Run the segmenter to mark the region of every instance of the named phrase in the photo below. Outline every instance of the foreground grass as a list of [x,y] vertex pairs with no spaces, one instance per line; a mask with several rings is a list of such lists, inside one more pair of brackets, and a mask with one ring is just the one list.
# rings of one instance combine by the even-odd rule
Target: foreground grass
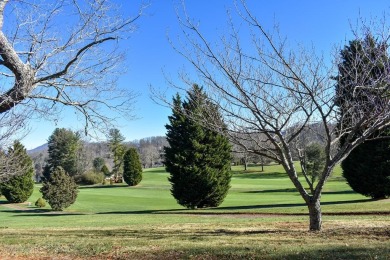
[[[213,259],[275,259],[390,259],[390,228],[388,218],[379,218],[372,220],[357,218],[351,222],[344,219],[330,218],[325,222],[325,231],[318,233],[311,233],[307,232],[306,220],[299,217],[290,217],[286,219],[277,218],[270,221],[260,217],[235,218],[230,216],[200,217],[202,216],[182,216],[182,220],[175,223],[178,217],[169,215],[155,216],[161,223],[157,223],[148,216],[129,216],[117,215],[115,220],[123,223],[128,221],[128,225],[103,227],[99,225],[95,227],[55,228],[37,228],[17,229],[13,228],[1,230],[1,247],[0,252],[3,257],[17,257],[34,259],[48,257],[92,258],[99,259],[177,259],[182,258]],[[139,222],[142,217],[144,224],[133,224],[132,221]],[[65,216],[56,219],[60,222]]]
[[[267,171],[260,173],[256,167],[247,172],[235,166],[231,189],[221,208],[190,211],[178,206],[170,194],[167,174],[162,168],[146,171],[141,185],[134,187],[127,187],[123,185],[96,187],[81,187],[77,202],[64,212],[51,212],[48,208],[43,210],[25,205],[1,204],[0,209],[0,259],[27,258],[33,259],[52,257],[56,258],[133,259],[235,259],[239,258],[252,259],[302,259],[306,258],[339,259],[390,259],[390,200],[374,201],[352,192],[341,177],[338,169],[327,184],[323,195],[324,229],[321,233],[307,233],[308,223],[307,210],[300,197],[281,170],[279,165],[265,167]],[[34,202],[40,195],[37,188],[29,201]]]

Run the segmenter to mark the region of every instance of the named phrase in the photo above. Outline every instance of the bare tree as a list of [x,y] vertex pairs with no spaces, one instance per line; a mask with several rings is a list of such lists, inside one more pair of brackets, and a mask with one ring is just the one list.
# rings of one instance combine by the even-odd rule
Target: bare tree
[[[334,103],[335,95],[333,76],[337,73],[334,66],[328,66],[323,57],[319,57],[314,50],[308,51],[303,48],[290,49],[285,38],[281,37],[276,29],[272,32],[267,31],[248,8],[243,0],[237,7],[238,14],[251,31],[252,36],[251,47],[245,48],[249,42],[241,42],[248,38],[242,37],[230,18],[231,30],[217,43],[210,43],[202,33],[200,27],[185,13],[179,17],[183,32],[183,41],[172,45],[195,69],[198,77],[194,80],[182,75],[184,82],[190,85],[201,80],[208,93],[223,113],[228,129],[227,133],[233,142],[245,148],[248,140],[257,145],[246,148],[249,152],[268,157],[272,160],[281,164],[308,207],[310,219],[310,231],[321,231],[322,219],[320,202],[323,187],[335,166],[339,163],[355,148],[375,132],[390,125],[390,101],[388,93],[390,73],[385,73],[369,86],[354,81],[356,93],[363,88],[372,90],[362,99],[356,98],[354,102],[349,102],[349,112],[342,117]],[[305,140],[308,135],[315,136],[325,147],[325,165],[317,181],[312,181],[304,170],[295,167],[293,153],[303,157],[306,144]],[[335,128],[336,123],[344,120],[351,122],[348,128]],[[379,61],[372,61],[371,65],[357,61],[356,66],[366,66],[367,71]],[[387,43],[389,39],[388,35],[378,34],[381,40]],[[212,122],[202,122],[211,128],[217,126]],[[383,32],[389,32],[389,27],[382,23]],[[347,141],[339,147],[339,138],[343,138]],[[298,177],[299,170],[302,170],[304,177]],[[364,28],[363,32],[375,33]],[[255,139],[260,135],[266,138]],[[390,69],[389,63],[383,65]]]
[[161,165],[161,164],[163,160],[163,148],[168,145],[167,141],[165,136],[154,136],[145,138],[139,140],[137,145],[141,158],[144,168],[150,167],[154,167],[156,164]]
[[154,164],[159,160],[160,156],[160,154],[158,148],[150,144],[149,145],[145,145],[140,147],[141,160],[142,160],[144,167],[145,168],[150,167],[154,167]]
[[[3,0],[0,3],[0,75],[1,79],[0,90],[0,141],[9,140],[15,129],[23,129],[28,119],[44,116],[49,119],[55,119],[64,107],[71,107],[81,116],[85,124],[85,129],[108,129],[117,115],[131,116],[132,107],[135,95],[132,91],[116,87],[117,78],[123,70],[120,64],[124,57],[119,44],[119,40],[128,38],[135,28],[134,22],[140,17],[143,7],[132,16],[121,13],[124,9],[114,5],[110,0],[57,0],[53,1]],[[117,113],[106,114],[109,109],[114,109]]]

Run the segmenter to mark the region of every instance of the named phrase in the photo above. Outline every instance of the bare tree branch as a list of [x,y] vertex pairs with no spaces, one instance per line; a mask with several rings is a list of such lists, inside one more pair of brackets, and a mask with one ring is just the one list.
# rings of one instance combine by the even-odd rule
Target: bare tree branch
[[[137,94],[128,87],[122,88],[117,87],[117,79],[124,71],[123,66],[124,54],[118,42],[128,38],[135,29],[135,24],[146,6],[134,7],[134,12],[129,14],[123,9],[106,0],[70,0],[40,1],[18,0],[12,1],[2,0],[0,4],[0,76],[2,80],[0,86],[0,144],[3,148],[13,139],[28,131],[27,122],[35,118],[57,119],[59,113],[64,107],[72,108],[81,116],[85,126],[85,131],[104,131],[110,129],[118,117],[132,118],[133,103]],[[9,156],[3,156],[0,164],[13,163]],[[0,178],[13,174],[2,171]]]
[[[334,167],[344,159],[350,152],[374,133],[390,125],[390,98],[387,93],[390,80],[390,69],[369,86],[357,84],[355,89],[368,88],[372,91],[367,97],[348,104],[351,117],[342,119],[335,103],[335,83],[332,76],[336,74],[335,67],[326,64],[323,57],[316,55],[316,51],[302,48],[289,49],[286,39],[280,36],[277,30],[271,33],[264,28],[259,20],[249,9],[244,0],[237,3],[237,12],[253,35],[251,48],[245,48],[242,42],[245,37],[241,37],[230,19],[231,31],[217,43],[209,42],[202,32],[198,24],[194,23],[183,8],[183,14],[178,17],[182,30],[182,42],[172,42],[174,49],[193,66],[197,73],[196,80],[182,78],[184,83],[192,84],[202,82],[207,91],[207,95],[218,105],[228,127],[227,134],[232,142],[242,147],[247,151],[268,157],[282,164],[288,176],[308,206],[310,217],[310,230],[321,230],[321,213],[320,202],[322,190]],[[326,162],[318,181],[310,180],[302,165],[303,177],[299,177],[294,161],[300,159],[308,141],[307,136],[314,136],[325,146]],[[337,129],[336,123],[346,119],[353,120],[352,127]],[[388,35],[383,33],[378,35],[387,48]],[[203,121],[204,126],[218,128],[215,122]],[[339,147],[340,138],[346,138],[345,144]],[[256,146],[248,147],[248,139]],[[303,181],[309,185],[309,189],[304,188]],[[388,26],[381,26],[388,32]],[[369,66],[362,71],[370,71]]]

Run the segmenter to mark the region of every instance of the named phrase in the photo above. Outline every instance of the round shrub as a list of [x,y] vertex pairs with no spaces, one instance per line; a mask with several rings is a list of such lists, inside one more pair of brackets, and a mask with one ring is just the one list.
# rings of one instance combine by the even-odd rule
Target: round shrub
[[35,202],[35,206],[41,208],[45,207],[46,205],[46,203],[44,199],[40,198]]
[[79,183],[84,185],[88,185],[101,184],[103,181],[104,177],[102,173],[99,173],[91,171],[85,173],[80,176]]
[[43,182],[43,185],[40,191],[45,199],[54,211],[62,211],[63,209],[68,207],[75,202],[78,192],[78,187],[73,178],[66,173],[62,167],[57,167],[50,175],[48,179]]
[[125,154],[123,160],[124,168],[123,177],[125,182],[130,186],[134,186],[140,183],[142,179],[142,168],[138,153],[137,152],[135,148],[129,148],[129,149]]

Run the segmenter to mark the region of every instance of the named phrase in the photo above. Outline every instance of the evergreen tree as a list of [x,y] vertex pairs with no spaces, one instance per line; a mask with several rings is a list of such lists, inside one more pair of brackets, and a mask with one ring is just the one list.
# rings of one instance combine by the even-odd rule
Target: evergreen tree
[[[389,58],[386,51],[388,46],[383,43],[378,43],[372,36],[368,35],[365,39],[352,41],[340,52],[341,60],[338,68],[340,72],[336,78],[337,82],[336,89],[336,104],[339,108],[341,120],[338,123],[338,129],[346,129],[353,126],[366,112],[381,108],[383,101],[388,99],[388,92],[374,93],[372,87],[383,89],[388,86],[377,86],[378,78],[390,68],[389,63]],[[378,140],[369,140],[365,142],[352,151],[342,163],[343,175],[353,190],[364,195],[376,198],[382,198],[390,196],[390,139],[383,138]],[[374,134],[373,137],[383,137],[390,136],[390,129]],[[345,141],[342,137],[340,142],[342,146]]]
[[123,163],[124,168],[123,177],[125,182],[130,186],[135,186],[139,184],[141,182],[142,178],[142,168],[139,156],[137,150],[134,148],[129,148],[126,152],[124,156]]
[[114,175],[116,179],[123,174],[122,166],[124,153],[125,153],[125,148],[123,144],[122,143],[125,139],[125,138],[120,132],[118,129],[110,129],[109,134],[109,143],[111,151],[113,155],[114,166],[113,167],[112,172]]
[[177,95],[173,100],[173,108],[172,115],[168,117],[170,123],[166,125],[167,131],[167,140],[170,146],[164,148],[165,152],[165,162],[166,168],[170,175],[169,180],[172,184],[171,193],[180,205],[190,208],[216,207],[222,203],[230,187],[231,173],[230,174],[231,152],[231,147],[227,138],[215,131],[203,127],[200,120],[212,120],[223,129],[222,119],[215,105],[211,103],[201,88],[195,85],[188,93],[188,101],[181,102],[181,96]]
[[101,172],[102,167],[105,165],[105,161],[104,159],[100,157],[96,157],[93,161],[93,167],[96,172]]
[[28,155],[25,148],[19,141],[14,141],[13,147],[9,147],[7,155],[1,155],[4,156],[9,156],[13,162],[8,166],[14,168],[7,171],[17,173],[8,180],[0,185],[1,192],[6,198],[9,202],[14,203],[20,203],[26,201],[30,197],[33,192],[34,186],[33,175],[34,177],[34,168],[33,163],[31,159]]
[[73,178],[66,173],[63,168],[59,166],[59,167],[55,168],[53,172],[50,173],[50,177],[43,182],[43,186],[40,190],[43,196],[42,196],[49,204],[53,210],[58,211],[62,211],[63,209],[68,207],[75,202],[77,197],[78,191],[78,187]]
[[306,146],[305,151],[305,156],[304,165],[306,173],[311,179],[310,182],[313,183],[315,182],[322,172],[325,166],[326,159],[325,154],[324,148],[319,144],[317,143],[313,143]]
[[63,168],[65,172],[69,174],[70,176],[74,176],[79,173],[78,170],[78,150],[80,146],[80,139],[79,135],[70,130],[63,128],[56,128],[53,133],[49,138],[48,143],[48,160],[44,170],[44,177],[47,178],[49,177],[51,172],[59,166]]
[[350,154],[342,163],[343,175],[353,190],[361,194],[372,198],[379,199],[390,197],[390,140],[386,139],[384,140],[373,140],[365,142],[353,150]]
[[101,171],[105,176],[109,176],[110,174],[110,172],[107,166],[105,165],[103,165],[101,169]]

